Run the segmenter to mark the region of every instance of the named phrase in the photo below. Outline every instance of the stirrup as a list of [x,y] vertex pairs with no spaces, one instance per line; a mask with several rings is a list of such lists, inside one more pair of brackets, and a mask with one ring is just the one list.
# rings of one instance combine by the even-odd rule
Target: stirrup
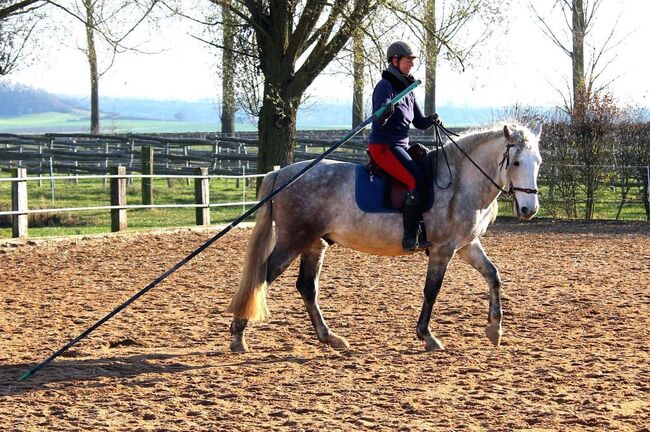
[[426,250],[434,244],[426,238],[426,229],[423,221],[418,222],[417,235],[417,250]]

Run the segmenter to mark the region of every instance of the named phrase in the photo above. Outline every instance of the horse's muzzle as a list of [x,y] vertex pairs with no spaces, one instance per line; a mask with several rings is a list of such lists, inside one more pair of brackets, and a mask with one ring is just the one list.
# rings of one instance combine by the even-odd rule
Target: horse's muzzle
[[528,220],[532,219],[534,215],[538,212],[538,206],[532,207],[523,206],[519,208],[518,217],[523,220]]

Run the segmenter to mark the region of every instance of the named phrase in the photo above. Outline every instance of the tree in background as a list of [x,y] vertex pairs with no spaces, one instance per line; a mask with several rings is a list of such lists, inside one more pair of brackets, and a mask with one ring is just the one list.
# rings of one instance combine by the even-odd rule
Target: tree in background
[[[546,13],[539,12],[539,1],[534,6],[531,0],[529,6],[545,35],[571,59],[572,69],[572,78],[568,93],[560,91],[564,102],[564,109],[569,115],[574,109],[574,105],[605,90],[613,80],[603,82],[603,74],[607,68],[616,58],[614,49],[624,41],[625,37],[616,39],[616,24],[606,33],[606,37],[599,43],[593,37],[587,41],[587,36],[594,33],[598,15],[605,0],[547,0],[546,3],[551,2],[550,12]],[[563,30],[567,30],[571,38],[563,37],[562,29],[553,25],[553,17],[564,25]],[[585,64],[585,45],[589,52],[588,64]]]
[[264,78],[264,88],[258,124],[259,137],[258,172],[266,173],[275,165],[286,165],[293,162],[293,148],[295,144],[297,111],[304,93],[321,71],[332,61],[349,40],[355,28],[362,25],[369,9],[370,0],[357,0],[352,6],[348,2],[336,0],[330,4],[317,0],[294,1],[280,0],[233,2],[225,0],[209,0],[213,3],[227,7],[253,29],[259,62],[258,66]]
[[616,129],[616,138],[614,152],[615,165],[617,169],[618,185],[621,200],[617,210],[616,219],[620,218],[624,206],[628,201],[633,190],[639,190],[639,195],[632,198],[644,202],[646,219],[650,220],[650,204],[648,200],[648,181],[650,162],[650,123],[646,122],[647,117],[640,108],[625,110],[621,121]]
[[[101,77],[109,71],[114,64],[118,54],[128,52],[147,53],[138,45],[128,45],[127,40],[143,22],[147,21],[151,24],[156,21],[153,12],[160,0],[122,0],[118,1],[98,0],[76,0],[69,4],[62,0],[54,4],[59,8],[63,10],[75,21],[83,24],[85,31],[85,47],[79,47],[86,57],[89,65],[91,116],[90,132],[95,134],[100,132],[99,85]],[[102,48],[97,48],[100,41]],[[100,51],[105,56],[100,57]]]
[[0,76],[8,75],[13,70],[24,60],[26,47],[33,34],[36,27],[44,17],[44,7],[48,3],[41,0],[2,0],[0,3]]
[[205,37],[193,35],[194,38],[215,49],[215,55],[220,59],[217,65],[221,81],[221,92],[222,98],[220,119],[221,123],[221,132],[227,135],[232,135],[235,131],[235,118],[237,110],[241,108],[252,117],[256,117],[259,113],[260,90],[261,82],[256,66],[258,64],[257,51],[252,27],[235,14],[226,4],[219,5],[210,3],[213,7],[198,11],[205,19],[192,18],[186,14],[181,15],[204,26]]
[[222,101],[221,124],[221,132],[229,136],[235,133],[235,112],[236,114],[235,85],[236,57],[233,50],[235,42],[236,24],[234,15],[228,7],[222,5],[221,10],[223,18],[222,28],[223,40],[222,59],[221,63],[222,75]]

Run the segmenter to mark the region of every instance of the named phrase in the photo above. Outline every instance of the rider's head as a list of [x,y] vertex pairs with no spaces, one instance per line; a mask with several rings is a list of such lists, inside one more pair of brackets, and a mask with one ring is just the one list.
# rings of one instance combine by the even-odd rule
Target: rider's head
[[414,50],[408,42],[402,41],[396,41],[389,46],[387,50],[387,61],[392,65],[398,68],[402,74],[408,75],[413,66],[416,55]]

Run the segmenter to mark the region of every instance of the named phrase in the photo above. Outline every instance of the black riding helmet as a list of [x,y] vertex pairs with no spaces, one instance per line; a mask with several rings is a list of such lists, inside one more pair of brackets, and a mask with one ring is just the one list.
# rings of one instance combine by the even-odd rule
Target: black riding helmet
[[416,57],[415,51],[413,49],[410,44],[404,41],[398,41],[393,43],[388,47],[387,52],[387,61],[391,62],[392,58],[396,58],[398,59],[402,57]]

